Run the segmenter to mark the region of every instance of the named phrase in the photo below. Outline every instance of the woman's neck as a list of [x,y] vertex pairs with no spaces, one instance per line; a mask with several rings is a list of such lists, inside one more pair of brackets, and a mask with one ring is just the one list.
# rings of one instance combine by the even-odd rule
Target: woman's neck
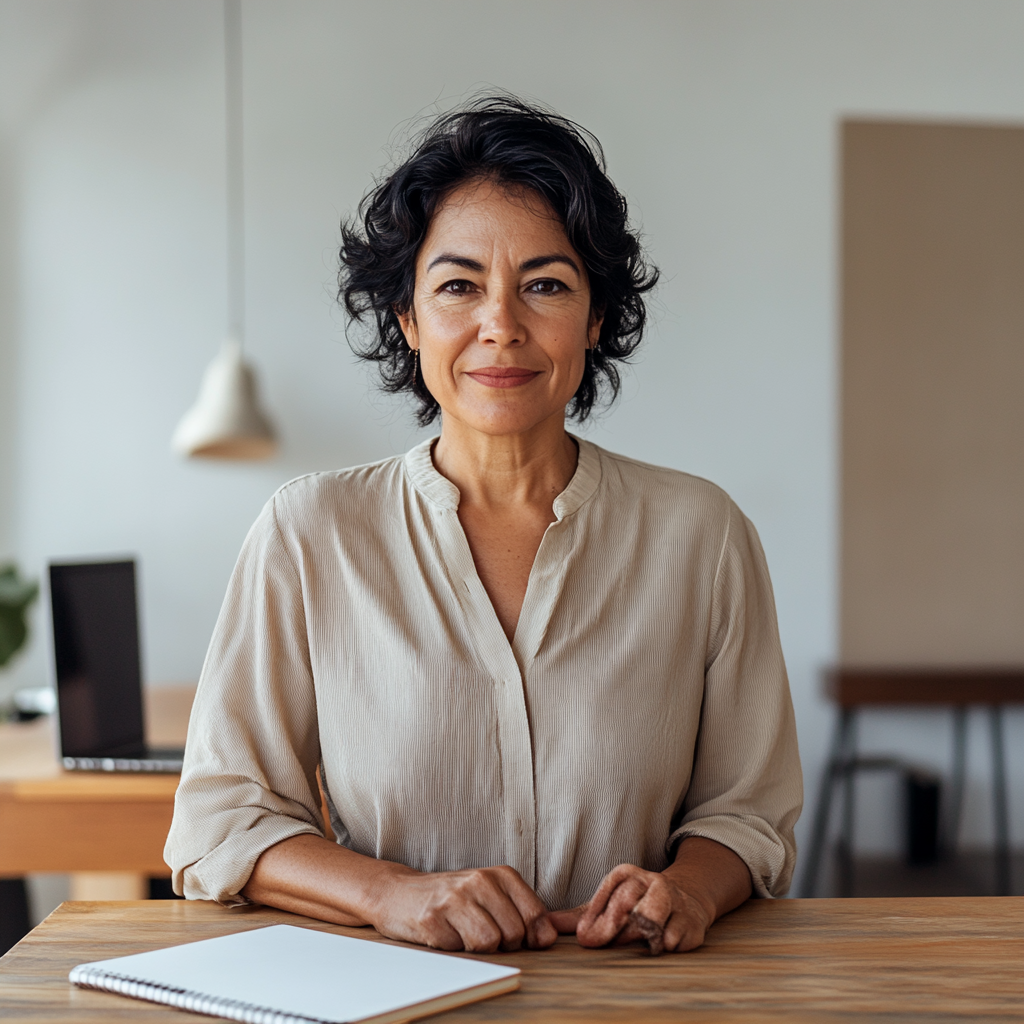
[[578,459],[578,447],[565,431],[563,417],[539,425],[527,434],[489,435],[466,427],[457,421],[444,421],[441,435],[433,450],[434,466],[460,490],[460,507],[505,509],[526,505],[551,507],[555,498],[564,491],[575,472]]

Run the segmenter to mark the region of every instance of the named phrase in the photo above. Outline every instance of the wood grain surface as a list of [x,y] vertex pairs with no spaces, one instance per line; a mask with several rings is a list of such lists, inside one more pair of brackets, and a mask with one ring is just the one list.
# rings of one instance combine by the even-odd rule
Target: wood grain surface
[[[702,950],[652,959],[639,947],[586,951],[564,936],[552,950],[480,957],[522,969],[521,991],[430,1018],[439,1022],[531,1021],[608,1022],[845,1022],[1000,1022],[1024,1020],[1024,900],[1013,898],[751,901],[716,924]],[[179,1011],[69,985],[68,970],[78,964],[277,923],[292,923],[384,942],[370,929],[347,929],[264,908],[225,909],[213,904],[177,901],[129,903],[66,903],[0,960],[0,1018],[11,1024],[97,1024],[101,1022],[161,1024],[186,1021]]]

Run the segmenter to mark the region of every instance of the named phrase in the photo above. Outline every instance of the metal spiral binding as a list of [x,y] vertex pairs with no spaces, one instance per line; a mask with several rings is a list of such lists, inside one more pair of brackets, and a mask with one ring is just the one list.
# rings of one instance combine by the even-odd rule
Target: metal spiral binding
[[163,1004],[194,1013],[217,1016],[249,1024],[333,1024],[322,1019],[283,1013],[231,999],[207,996],[202,993],[146,982],[82,965],[75,968],[69,973],[69,981],[77,985],[111,992]]

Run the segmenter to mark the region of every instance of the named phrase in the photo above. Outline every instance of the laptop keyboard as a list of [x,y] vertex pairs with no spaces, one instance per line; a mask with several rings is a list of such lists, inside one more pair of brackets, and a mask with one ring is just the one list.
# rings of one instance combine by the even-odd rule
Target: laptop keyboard
[[63,767],[67,770],[137,773],[141,772],[162,773],[181,773],[183,762],[182,757],[140,758],[107,758],[73,757],[64,756],[62,760]]

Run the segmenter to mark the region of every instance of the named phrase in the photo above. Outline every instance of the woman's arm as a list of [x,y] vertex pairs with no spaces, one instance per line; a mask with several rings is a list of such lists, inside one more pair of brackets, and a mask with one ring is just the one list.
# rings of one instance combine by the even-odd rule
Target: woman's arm
[[558,936],[541,901],[516,871],[506,866],[427,874],[396,863],[365,856],[317,836],[298,835],[269,848],[258,859],[242,894],[252,901],[338,924],[353,926],[371,925],[388,937],[454,951],[490,952],[523,948],[547,948]]
[[730,849],[714,841],[700,837],[688,837],[679,844],[674,862],[662,872],[651,872],[630,864],[619,865],[606,875],[594,896],[585,907],[551,914],[552,923],[563,933],[575,932],[581,946],[598,947],[614,942],[620,944],[645,939],[654,953],[691,950],[703,944],[708,929],[716,919],[742,903],[752,895],[751,875],[745,863]]

